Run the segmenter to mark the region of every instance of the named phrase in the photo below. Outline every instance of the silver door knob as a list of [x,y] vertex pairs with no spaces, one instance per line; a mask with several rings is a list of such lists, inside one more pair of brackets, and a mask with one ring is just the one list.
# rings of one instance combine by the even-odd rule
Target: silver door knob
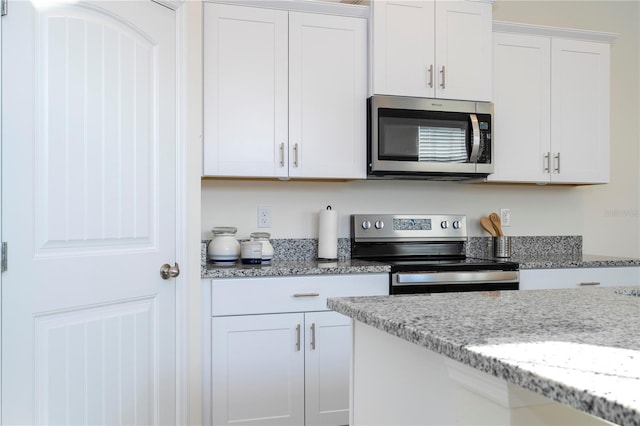
[[160,269],[160,274],[162,278],[162,279],[167,280],[179,276],[180,272],[179,266],[177,263],[173,266],[168,265],[170,264],[163,264]]

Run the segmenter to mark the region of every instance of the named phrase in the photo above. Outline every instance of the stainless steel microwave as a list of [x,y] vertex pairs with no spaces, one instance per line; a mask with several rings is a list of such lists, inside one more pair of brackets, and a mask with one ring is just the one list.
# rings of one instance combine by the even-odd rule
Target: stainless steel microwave
[[368,99],[368,178],[394,178],[448,180],[464,180],[485,178],[494,171],[492,128],[493,103],[375,95]]

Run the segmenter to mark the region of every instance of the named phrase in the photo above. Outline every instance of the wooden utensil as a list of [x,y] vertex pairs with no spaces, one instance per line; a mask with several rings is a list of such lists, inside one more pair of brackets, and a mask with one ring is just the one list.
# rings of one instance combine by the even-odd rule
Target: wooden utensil
[[480,219],[481,226],[493,237],[497,236],[495,229],[491,220],[487,217],[482,216]]
[[494,212],[490,214],[489,218],[494,227],[497,234],[497,236],[504,236],[503,232],[501,228],[501,221],[499,215]]

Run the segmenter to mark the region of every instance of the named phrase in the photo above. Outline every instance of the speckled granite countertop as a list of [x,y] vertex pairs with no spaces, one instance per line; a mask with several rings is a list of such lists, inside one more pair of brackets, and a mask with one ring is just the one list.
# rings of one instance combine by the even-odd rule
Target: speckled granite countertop
[[[317,254],[317,239],[271,239],[274,248],[274,258],[271,266],[245,266],[238,262],[234,265],[221,267],[212,264],[207,258],[207,249],[208,239],[201,242],[201,278],[219,278],[273,276],[389,272],[389,267],[379,264],[350,260],[350,239],[341,237],[338,241],[338,257],[342,260],[335,266],[322,265],[315,261]],[[512,257],[507,260],[519,263],[521,269],[582,268],[640,266],[640,259],[636,259],[595,255],[582,255],[582,238],[574,236],[559,236],[557,237],[512,237]],[[470,237],[467,245],[466,256],[487,259],[492,259],[492,239],[484,237]]]
[[209,262],[201,268],[201,278],[261,277],[278,276],[303,275],[338,274],[369,273],[389,273],[390,267],[381,263],[360,261],[356,260],[342,260],[334,262],[320,262],[308,260],[303,261],[274,261],[270,264],[258,265],[245,265],[238,263],[232,266],[218,266]]
[[364,323],[562,403],[617,424],[640,425],[640,296],[640,287],[585,289],[455,293],[424,295],[367,297],[328,299],[328,307]]
[[521,269],[542,269],[565,268],[588,268],[611,267],[625,267],[640,266],[640,259],[584,254],[571,255],[553,254],[551,255],[518,255],[512,256],[509,260],[519,263]]

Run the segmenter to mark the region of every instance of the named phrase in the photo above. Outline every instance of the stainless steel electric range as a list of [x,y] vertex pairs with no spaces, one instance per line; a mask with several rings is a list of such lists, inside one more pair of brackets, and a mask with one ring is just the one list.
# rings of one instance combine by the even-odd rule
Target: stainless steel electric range
[[519,290],[519,267],[517,263],[504,260],[473,258],[465,256],[465,244],[468,239],[466,215],[400,214],[353,214],[351,218],[351,258],[382,262],[391,265],[390,280],[390,294],[405,294],[504,290]]

